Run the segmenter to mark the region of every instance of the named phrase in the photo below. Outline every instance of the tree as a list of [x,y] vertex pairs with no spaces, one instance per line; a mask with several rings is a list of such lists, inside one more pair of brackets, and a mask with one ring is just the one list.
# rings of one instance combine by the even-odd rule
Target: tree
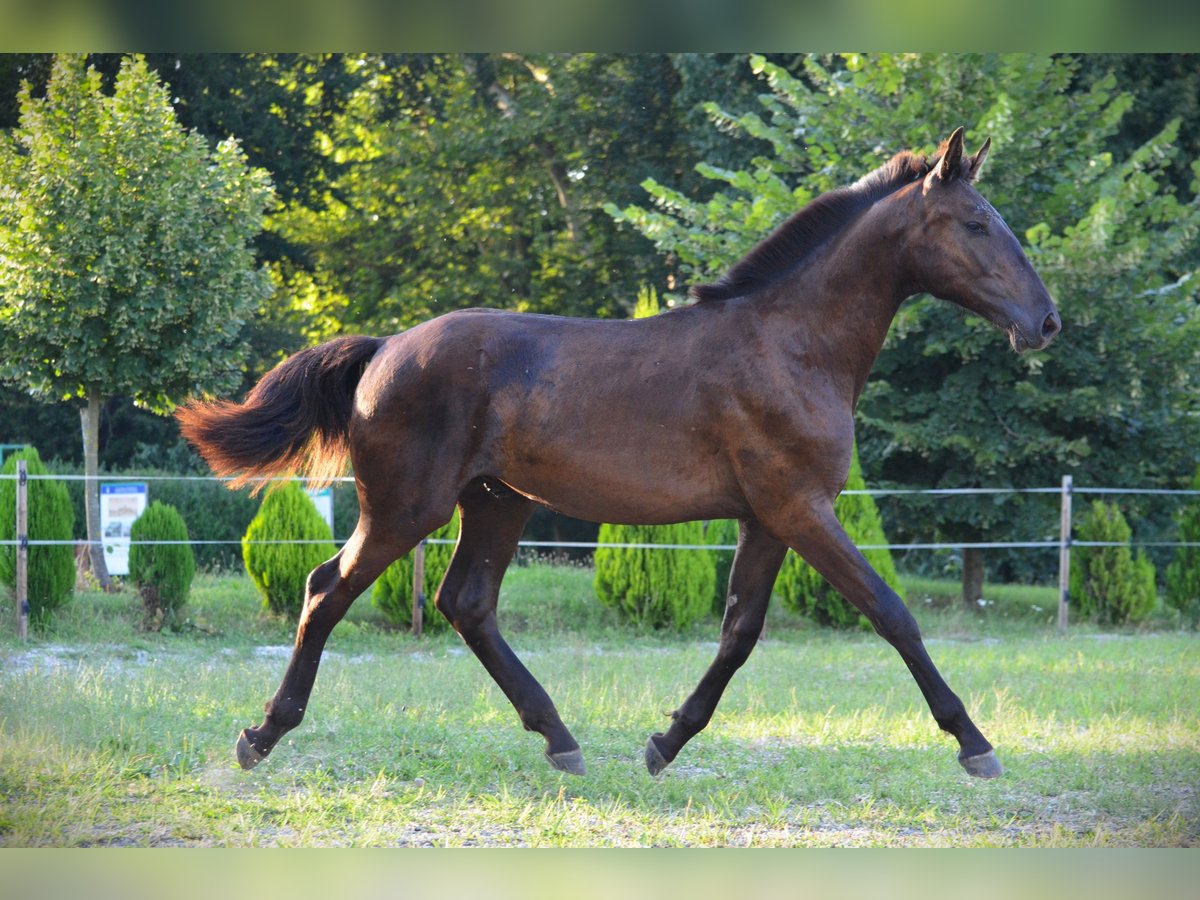
[[[100,74],[77,56],[57,56],[44,98],[35,99],[28,84],[21,89],[21,125],[0,143],[0,377],[45,398],[80,401],[86,475],[96,478],[99,413],[106,397],[124,394],[157,413],[169,411],[173,398],[236,386],[243,349],[239,336],[244,320],[270,292],[268,275],[256,265],[249,243],[260,229],[273,192],[266,173],[248,167],[236,141],[226,139],[211,150],[200,135],[184,131],[176,121],[168,93],[139,56],[123,61],[111,97],[102,92]],[[89,481],[87,513],[88,540],[99,540],[98,486]],[[92,567],[103,584],[109,583],[100,547],[92,544]]]
[[[1133,102],[1109,74],[1081,81],[1074,58],[1023,55],[847,54],[829,61],[804,57],[799,76],[756,56],[750,62],[771,90],[761,98],[762,113],[732,114],[712,104],[708,109],[718,128],[755,138],[768,149],[746,169],[702,165],[701,173],[725,189],[701,204],[654,180],[645,184],[658,209],[610,206],[611,215],[648,235],[696,279],[714,277],[799,206],[823,191],[853,181],[901,148],[931,151],[952,126],[963,122],[974,145],[991,135],[994,147],[980,186],[1019,237],[1061,307],[1065,334],[1048,352],[1023,356],[1002,352],[1002,338],[950,305],[921,298],[902,308],[858,407],[859,445],[870,482],[921,487],[1041,487],[1057,484],[1064,471],[1096,483],[1170,486],[1193,467],[1200,438],[1200,320],[1195,245],[1200,228],[1200,202],[1181,200],[1168,186],[1178,121],[1161,123],[1156,133],[1123,159],[1114,158],[1106,143]],[[1035,500],[1022,497],[1002,503],[946,501],[884,505],[894,538],[972,542],[995,532],[1036,539],[1053,532],[1053,514]],[[966,565],[963,572],[981,581],[982,566]]]

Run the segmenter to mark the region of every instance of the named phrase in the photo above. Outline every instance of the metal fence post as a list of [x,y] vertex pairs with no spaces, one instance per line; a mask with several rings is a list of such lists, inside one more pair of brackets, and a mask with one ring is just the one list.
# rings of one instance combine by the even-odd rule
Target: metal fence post
[[22,641],[27,640],[27,633],[29,612],[28,591],[28,482],[26,461],[22,459],[17,461],[16,468],[17,479],[16,490],[16,533],[15,600],[18,638]]
[[420,637],[423,631],[423,613],[425,604],[424,585],[425,555],[426,540],[421,540],[413,550],[413,586],[412,631],[415,636]]
[[1070,550],[1072,539],[1072,503],[1073,479],[1071,475],[1064,475],[1062,479],[1060,535],[1059,586],[1059,598],[1057,628],[1059,635],[1065,635],[1068,622],[1070,564]]

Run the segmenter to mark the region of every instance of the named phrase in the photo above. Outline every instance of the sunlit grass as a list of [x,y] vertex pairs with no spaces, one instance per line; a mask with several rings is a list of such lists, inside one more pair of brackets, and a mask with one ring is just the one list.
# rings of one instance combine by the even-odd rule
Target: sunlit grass
[[832,633],[774,612],[764,641],[731,685],[712,723],[657,780],[644,772],[642,745],[693,687],[715,653],[716,619],[683,636],[627,631],[592,601],[586,568],[515,567],[505,586],[502,621],[516,650],[549,691],[585,751],[587,777],[562,776],[545,765],[540,737],[524,732],[506,699],[454,634],[420,639],[388,630],[368,602],[355,608],[330,641],[307,718],[256,771],[243,774],[232,759],[237,730],[257,722],[284,669],[292,628],[262,611],[245,579],[204,577],[188,610],[193,624],[178,633],[144,634],[133,596],[87,595],[62,614],[55,631],[19,646],[9,635],[0,644],[0,844],[8,846],[1195,846],[1200,840],[1200,659],[1196,635],[1177,632],[1107,634],[1085,626],[1060,639],[1041,620],[914,603],[935,661],[995,745],[1007,772],[994,782],[972,780],[956,765],[954,741],[938,731],[899,657],[872,633]]

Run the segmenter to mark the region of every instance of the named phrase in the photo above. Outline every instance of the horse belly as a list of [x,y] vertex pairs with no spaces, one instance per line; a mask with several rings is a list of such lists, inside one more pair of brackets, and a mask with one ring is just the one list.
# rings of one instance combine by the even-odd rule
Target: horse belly
[[629,428],[617,424],[602,434],[568,436],[562,433],[546,440],[527,443],[523,453],[509,457],[497,476],[517,491],[563,514],[590,521],[629,524],[662,524],[700,519],[731,518],[745,515],[746,508],[722,454],[700,451],[698,446],[688,452],[671,441],[640,440]]

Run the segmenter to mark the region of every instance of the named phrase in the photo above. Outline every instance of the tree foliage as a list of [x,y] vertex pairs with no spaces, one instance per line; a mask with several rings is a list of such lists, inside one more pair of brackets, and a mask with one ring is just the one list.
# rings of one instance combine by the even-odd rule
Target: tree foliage
[[237,383],[240,326],[267,294],[270,286],[247,244],[259,230],[272,190],[264,172],[248,168],[235,140],[226,140],[210,151],[202,137],[178,127],[167,92],[138,57],[124,61],[111,97],[102,93],[100,74],[76,56],[57,57],[45,98],[35,99],[27,85],[21,94],[21,125],[0,141],[0,313],[0,373],[32,393],[51,398],[83,398],[94,388],[104,396],[124,394],[155,410],[168,411],[173,396],[227,389]]
[[[75,581],[73,546],[69,543],[48,546],[32,546],[28,549],[27,593],[30,609],[30,622],[36,627],[46,627],[50,622],[54,611],[72,597]],[[70,542],[73,538],[74,513],[65,486],[54,480],[30,479],[27,484],[27,536],[32,541],[57,541]],[[16,580],[16,547],[9,543],[16,538],[16,480],[11,478],[0,479],[0,582],[12,588]],[[0,472],[8,477],[15,474],[18,460],[25,460],[29,475],[47,475],[47,469],[35,448],[28,447],[8,455]]]

